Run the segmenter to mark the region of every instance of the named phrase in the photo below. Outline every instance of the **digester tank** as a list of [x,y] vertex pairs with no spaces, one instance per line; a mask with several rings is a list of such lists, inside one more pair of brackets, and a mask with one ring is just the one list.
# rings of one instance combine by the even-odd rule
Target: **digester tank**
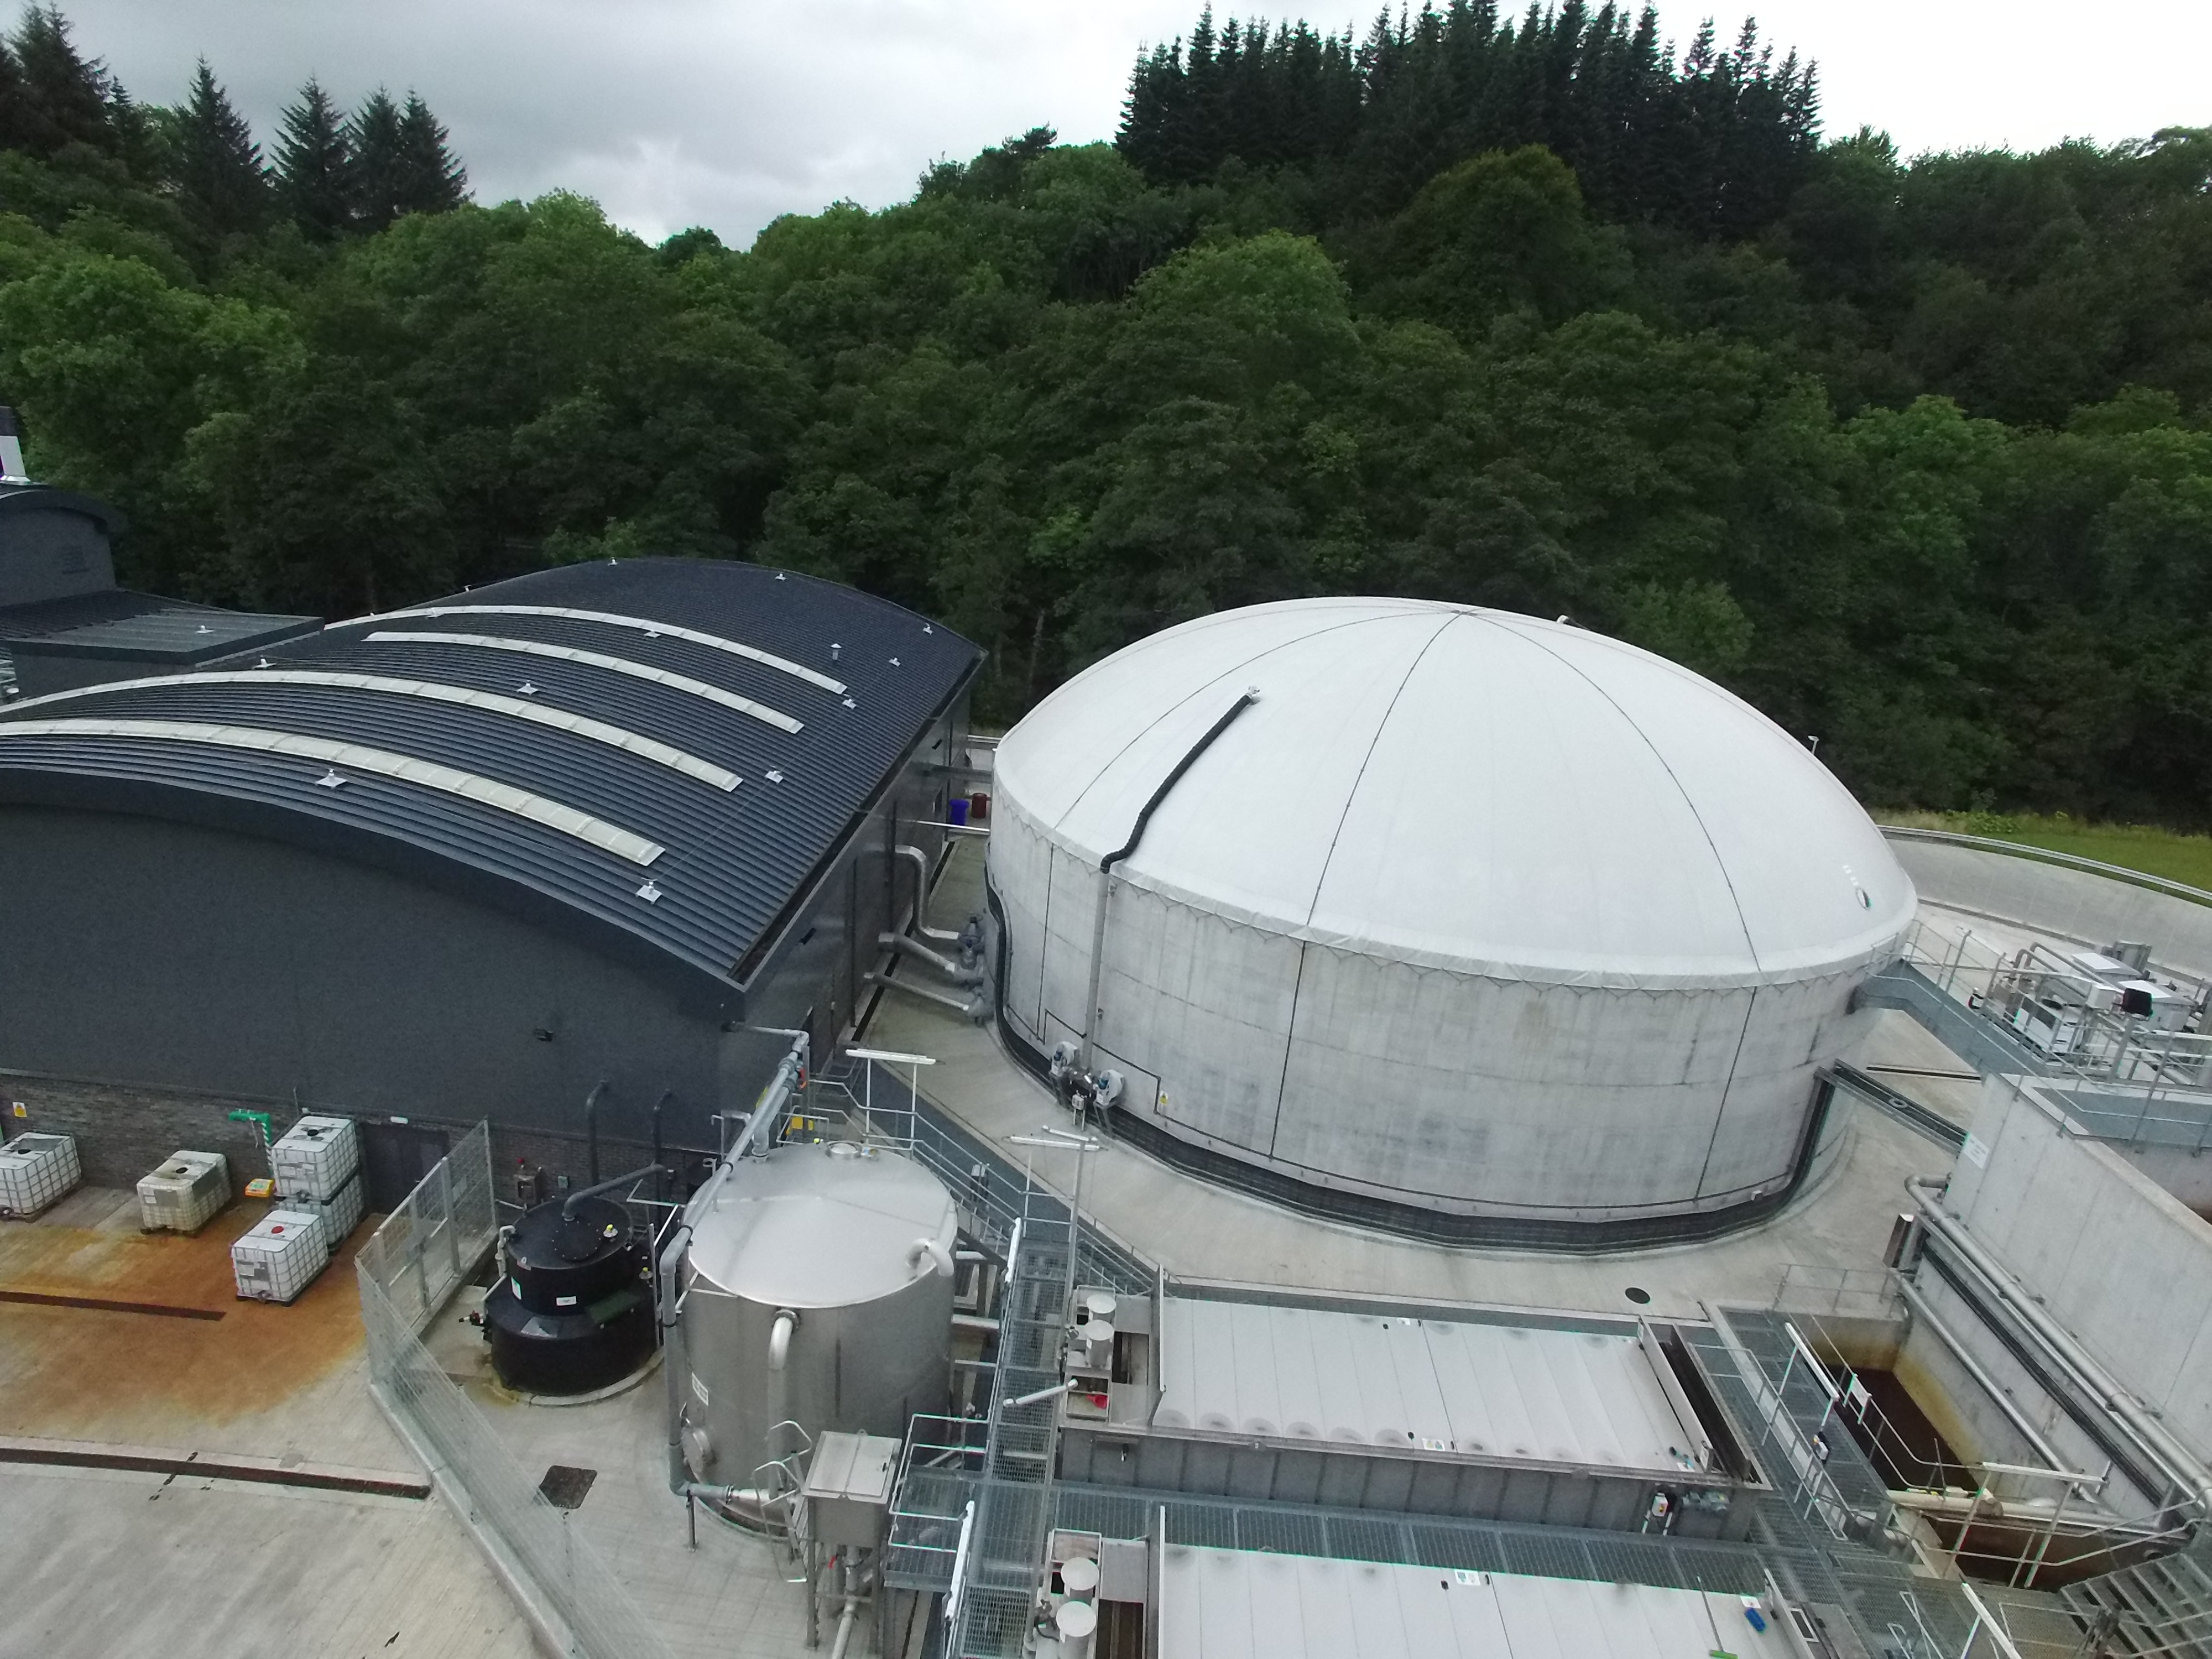
[[830,1430],[902,1437],[910,1416],[948,1409],[956,1211],[946,1188],[918,1164],[893,1152],[847,1143],[783,1145],[761,1157],[738,1159],[696,1205],[681,1275],[682,1352],[688,1373],[680,1382],[683,1456],[695,1480],[749,1488],[765,1465],[793,1451],[799,1442],[781,1425],[794,1422],[811,1442]]

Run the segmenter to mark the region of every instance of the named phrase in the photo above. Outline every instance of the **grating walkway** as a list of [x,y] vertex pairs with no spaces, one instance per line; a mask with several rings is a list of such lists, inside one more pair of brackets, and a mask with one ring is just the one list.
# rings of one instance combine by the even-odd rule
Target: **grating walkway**
[[2212,1659],[2212,1549],[2201,1543],[2176,1554],[2134,1565],[2069,1586],[2060,1598],[2086,1630],[2101,1639],[2112,1659]]

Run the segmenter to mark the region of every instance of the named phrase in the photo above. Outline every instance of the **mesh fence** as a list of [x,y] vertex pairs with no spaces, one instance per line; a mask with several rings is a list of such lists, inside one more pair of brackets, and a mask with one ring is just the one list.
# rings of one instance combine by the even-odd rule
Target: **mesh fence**
[[364,1281],[374,1283],[394,1313],[404,1321],[410,1336],[420,1332],[492,1247],[498,1226],[492,1183],[488,1123],[478,1123],[395,1209],[357,1254],[358,1269]]
[[419,1338],[424,1325],[481,1261],[496,1234],[487,1127],[480,1124],[431,1172],[362,1249],[356,1261],[372,1386],[462,1504],[470,1523],[495,1535],[538,1600],[567,1626],[567,1651],[576,1659],[670,1659],[666,1644],[600,1557],[574,1528],[569,1514],[551,1504]]

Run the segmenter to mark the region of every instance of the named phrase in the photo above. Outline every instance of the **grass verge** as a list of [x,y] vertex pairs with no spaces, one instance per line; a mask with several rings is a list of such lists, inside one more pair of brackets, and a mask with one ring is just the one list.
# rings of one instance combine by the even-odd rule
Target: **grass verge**
[[1989,837],[2094,860],[2212,891],[2212,836],[2185,834],[2151,826],[2093,823],[2057,815],[1896,811],[1876,813],[1879,821],[1904,827],[1925,828]]

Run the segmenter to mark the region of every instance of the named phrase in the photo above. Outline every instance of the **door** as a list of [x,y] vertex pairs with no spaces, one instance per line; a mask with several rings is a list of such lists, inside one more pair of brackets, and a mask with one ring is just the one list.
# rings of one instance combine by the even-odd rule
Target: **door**
[[362,1183],[367,1210],[380,1214],[389,1214],[448,1152],[448,1134],[445,1128],[405,1123],[361,1121],[357,1126],[361,1139]]

